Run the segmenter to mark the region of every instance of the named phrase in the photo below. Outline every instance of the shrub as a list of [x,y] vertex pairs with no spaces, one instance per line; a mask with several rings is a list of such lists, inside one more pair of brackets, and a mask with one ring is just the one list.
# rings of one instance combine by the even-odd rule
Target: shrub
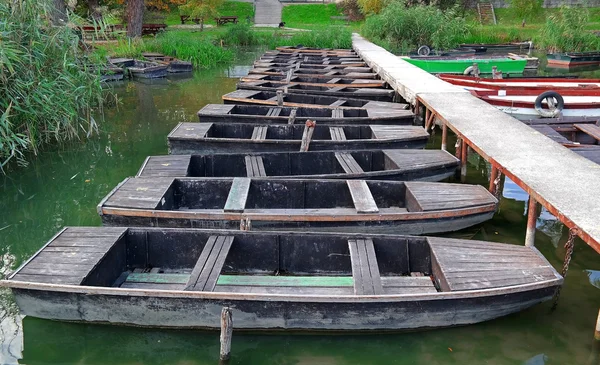
[[531,18],[538,17],[542,14],[543,10],[542,6],[543,0],[510,0],[510,8],[514,10],[515,14],[520,18]]
[[437,48],[452,48],[459,44],[469,33],[468,26],[464,18],[458,16],[453,9],[444,11],[430,5],[419,5],[407,7],[403,1],[393,1],[380,14],[368,17],[363,28],[366,36],[379,43],[384,42],[396,49],[406,51],[410,48],[414,49],[422,45],[428,45]]
[[168,31],[160,33],[155,39],[146,40],[142,46],[145,50],[162,53],[168,55],[192,62],[196,67],[207,68],[222,64],[226,64],[232,61],[234,57],[232,51],[214,44],[208,39],[191,36],[189,32]]
[[388,2],[387,0],[357,0],[359,6],[363,15],[365,15],[378,14],[384,9]]
[[61,141],[78,137],[82,133],[89,135],[98,128],[91,114],[91,106],[102,104],[102,90],[99,77],[88,68],[89,64],[78,46],[79,40],[77,35],[69,28],[65,26],[52,27],[47,23],[49,2],[43,1],[24,0],[17,2],[0,2],[0,89],[0,168],[13,158],[21,163],[25,163],[25,151],[37,153],[41,145],[52,140]]
[[551,52],[561,51],[564,52],[573,52],[600,49],[600,38],[585,29],[589,19],[589,11],[585,8],[571,8],[562,6],[556,14],[550,15],[542,28],[539,35],[535,41],[540,48],[544,48]]
[[337,4],[339,11],[349,18],[349,20],[354,21],[358,21],[364,19],[364,15],[362,13],[359,5],[358,0],[343,0]]

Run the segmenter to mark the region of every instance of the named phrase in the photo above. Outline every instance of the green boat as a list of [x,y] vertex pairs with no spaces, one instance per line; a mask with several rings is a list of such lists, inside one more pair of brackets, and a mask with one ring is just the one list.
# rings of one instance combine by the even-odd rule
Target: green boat
[[422,69],[431,73],[445,73],[464,74],[467,69],[475,63],[477,63],[481,74],[492,73],[492,68],[496,66],[497,70],[505,74],[522,74],[528,61],[524,60],[515,60],[508,58],[488,58],[484,59],[462,58],[424,57],[422,58],[417,57],[413,58],[402,58],[406,61]]

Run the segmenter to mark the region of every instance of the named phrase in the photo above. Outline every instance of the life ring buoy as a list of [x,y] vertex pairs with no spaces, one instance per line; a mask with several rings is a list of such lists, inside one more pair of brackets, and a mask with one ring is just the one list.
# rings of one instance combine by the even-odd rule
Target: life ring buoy
[[417,51],[417,54],[421,56],[426,56],[430,55],[431,51],[431,49],[430,47],[426,45],[423,45],[419,47]]
[[[558,93],[554,91],[546,91],[541,94],[536,98],[535,103],[535,109],[541,117],[551,118],[555,117],[561,113],[564,107],[564,100],[562,96]],[[548,109],[543,109],[543,103],[545,99]]]
[[475,70],[474,66],[470,66],[468,67],[463,71],[463,75],[473,75],[474,73],[474,68]]

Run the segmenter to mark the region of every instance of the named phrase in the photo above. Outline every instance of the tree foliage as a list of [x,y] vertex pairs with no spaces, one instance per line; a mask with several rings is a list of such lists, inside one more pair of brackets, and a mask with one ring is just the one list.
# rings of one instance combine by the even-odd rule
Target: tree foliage
[[364,15],[379,14],[382,10],[388,3],[388,0],[357,0],[359,6],[361,11]]
[[186,4],[180,6],[179,8],[181,14],[189,15],[193,18],[197,18],[201,19],[201,28],[203,28],[204,20],[213,17],[219,16],[219,9],[223,4],[225,0],[188,0]]
[[532,18],[541,15],[543,10],[542,6],[543,0],[510,0],[510,6],[514,11],[516,15],[523,19],[528,18]]

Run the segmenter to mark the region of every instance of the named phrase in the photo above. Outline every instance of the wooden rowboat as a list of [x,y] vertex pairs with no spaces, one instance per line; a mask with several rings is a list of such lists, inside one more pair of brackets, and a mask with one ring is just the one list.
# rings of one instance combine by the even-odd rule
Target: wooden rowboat
[[454,175],[460,161],[447,152],[439,150],[381,150],[379,151],[321,152],[295,152],[240,154],[172,155],[152,156],[147,158],[137,174],[138,177],[244,177],[267,178],[332,179],[353,179],[418,181],[439,181]]
[[[281,101],[282,106],[309,108],[360,108],[365,109],[408,110],[409,104],[399,103],[371,101],[362,99],[344,98],[316,95],[285,93],[281,92],[280,96],[274,91],[238,90],[221,96],[225,104],[245,104],[260,105],[279,106],[278,97]],[[407,116],[410,113],[406,112]]]
[[424,59],[402,58],[406,61],[430,73],[449,73],[462,74],[467,71],[469,67],[476,63],[481,73],[493,73],[494,67],[506,74],[522,74],[528,61],[523,59],[514,59],[506,58],[492,59],[488,58],[484,59],[477,58],[445,59],[438,60],[432,59]]
[[314,53],[321,53],[325,52],[330,53],[350,53],[355,52],[351,49],[345,49],[323,48],[300,47],[290,46],[280,46],[275,49],[280,52],[295,53],[293,52]]
[[145,79],[166,77],[167,73],[168,65],[160,64],[155,62],[143,61],[136,60],[133,66],[127,68],[129,75],[133,78],[141,78]]
[[253,62],[255,67],[276,67],[295,66],[300,64],[300,67],[309,67],[309,66],[326,68],[327,67],[334,66],[335,68],[352,67],[369,67],[365,62],[355,62],[339,61],[335,60],[331,61],[325,61],[321,62],[317,61],[299,62],[295,60],[286,60],[280,61],[268,60],[260,61],[261,60]]
[[381,88],[386,86],[386,82],[382,80],[356,79],[344,77],[317,77],[293,76],[289,79],[285,76],[263,75],[259,75],[251,74],[240,78],[240,81],[245,82],[251,82],[264,81],[277,82],[292,83],[300,85],[305,85],[327,87],[342,87],[365,88]]
[[559,53],[547,54],[548,66],[569,67],[575,66],[596,65],[600,65],[600,51],[593,51],[591,52],[581,52],[563,53]]
[[362,58],[356,57],[307,57],[309,56],[301,57],[286,57],[276,56],[272,57],[268,56],[263,56],[256,61],[259,62],[287,63],[299,63],[318,64],[322,64],[326,62],[332,62],[341,64],[348,63],[354,63],[363,62]]
[[311,64],[299,63],[301,64],[285,63],[259,62],[255,62],[254,65],[255,68],[274,68],[279,70],[300,69],[320,70],[330,72],[328,71],[347,70],[352,70],[352,72],[372,72],[373,70],[369,67],[362,63],[358,66],[354,65],[339,64],[335,65]]
[[[536,106],[536,103],[541,99],[541,106],[546,110],[547,105],[546,101],[542,100],[542,91],[536,90],[512,90],[495,90],[491,91],[483,90],[471,90],[470,92],[477,97],[487,102],[508,114],[527,115],[540,115],[544,116]],[[600,116],[600,89],[564,89],[553,92],[559,95],[563,100],[563,106],[558,109],[554,109],[555,113],[568,117],[579,117],[583,116],[594,117]]]
[[249,71],[249,74],[251,74],[281,76],[286,76],[289,71],[292,76],[299,76],[315,78],[324,78],[339,77],[357,79],[380,79],[378,74],[370,72],[353,72],[352,68],[348,68],[339,70],[319,70],[311,69],[291,68],[286,71],[276,68],[254,68]]
[[471,76],[451,75],[439,75],[438,77],[447,82],[471,90],[535,90],[541,92],[547,90],[553,90],[558,91],[566,89],[570,91],[581,90],[600,89],[600,79],[576,79],[554,78],[524,78],[492,79],[480,78]]
[[302,57],[306,56],[313,57],[317,56],[326,57],[332,56],[335,57],[359,57],[355,51],[349,50],[345,52],[335,52],[325,51],[316,53],[314,52],[301,52],[303,51],[295,52],[285,52],[274,50],[276,51],[266,51],[262,56],[269,56],[274,57],[272,56],[293,57]]
[[157,63],[168,65],[167,71],[170,73],[176,73],[193,72],[193,66],[191,62],[187,61],[183,61],[176,58],[159,53],[151,53],[147,52],[142,54],[144,58]]
[[483,187],[478,185],[454,184],[416,181],[408,182],[386,181],[293,179],[213,178],[134,177],[125,179],[99,203],[98,210],[104,225],[119,226],[138,226],[273,230],[302,230],[371,233],[422,234],[455,231],[481,223],[492,218],[499,201]]
[[383,88],[359,88],[340,86],[341,87],[304,85],[293,83],[261,81],[255,81],[253,82],[241,82],[237,84],[237,88],[240,89],[266,91],[273,91],[282,90],[287,93],[299,94],[320,95],[348,98],[365,99],[370,100],[391,102],[394,98],[395,92],[393,89]]
[[[169,133],[168,138],[170,154],[219,153],[279,152],[292,151],[300,151],[308,127],[304,125],[266,125],[231,123],[180,123]],[[341,126],[316,125],[311,140],[307,143],[309,151],[371,150],[390,149],[415,149],[424,148],[430,135],[421,127],[396,125],[390,126],[381,125]]]
[[246,330],[330,331],[405,330],[429,329],[477,323],[517,312],[550,299],[564,280],[535,248],[508,244],[430,237],[348,234],[255,232],[153,228],[69,227],[62,230],[6,280],[0,281],[0,286],[11,288],[22,315],[55,320],[153,327],[220,329],[221,308],[227,306],[232,309],[235,329]]

